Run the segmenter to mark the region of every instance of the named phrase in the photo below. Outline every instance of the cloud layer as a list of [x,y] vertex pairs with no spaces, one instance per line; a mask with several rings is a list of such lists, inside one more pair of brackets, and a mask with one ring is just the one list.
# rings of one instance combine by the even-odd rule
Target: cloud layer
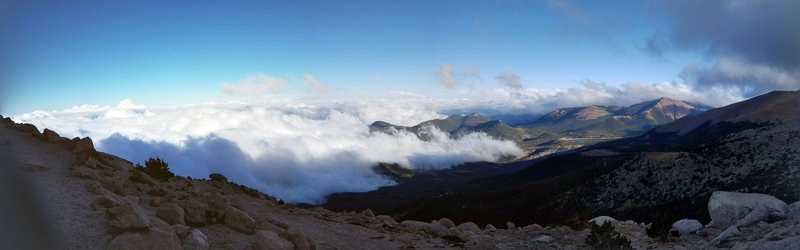
[[432,130],[433,140],[421,141],[415,135],[407,133],[387,134],[370,132],[368,126],[377,117],[401,124],[443,117],[427,105],[406,105],[401,101],[389,101],[329,103],[288,99],[277,99],[255,103],[207,104],[165,108],[146,108],[126,100],[115,106],[78,106],[64,111],[48,112],[38,111],[15,117],[17,120],[55,129],[65,136],[92,136],[100,150],[116,154],[136,162],[142,162],[149,157],[158,156],[169,162],[176,173],[196,177],[204,177],[213,172],[223,173],[234,181],[254,187],[288,201],[317,203],[332,192],[366,191],[393,183],[370,170],[377,162],[393,162],[409,168],[421,170],[440,169],[470,161],[494,161],[505,155],[521,156],[522,152],[513,142],[494,140],[481,132],[454,139],[443,133]]
[[795,13],[800,7],[800,1],[788,0],[760,1],[696,1],[680,0],[660,2],[669,20],[669,30],[655,35],[644,46],[653,54],[663,54],[665,50],[670,49],[703,51],[710,60],[710,66],[687,65],[681,75],[690,80],[699,87],[732,87],[740,89],[748,96],[778,89],[800,89],[800,24],[800,16]]

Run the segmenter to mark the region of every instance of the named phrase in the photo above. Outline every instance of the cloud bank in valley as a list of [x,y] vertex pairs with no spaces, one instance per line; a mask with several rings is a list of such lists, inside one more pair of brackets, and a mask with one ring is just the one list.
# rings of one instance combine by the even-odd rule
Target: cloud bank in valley
[[374,173],[370,168],[379,162],[398,163],[406,167],[421,170],[442,169],[465,162],[480,161],[494,161],[506,155],[522,156],[522,152],[513,142],[496,140],[482,133],[477,133],[455,138],[434,130],[430,141],[421,141],[412,133],[387,134],[370,132],[367,126],[377,118],[401,124],[443,117],[426,104],[407,105],[400,101],[350,102],[346,103],[303,101],[288,99],[277,99],[272,101],[243,103],[208,104],[162,108],[149,108],[137,105],[127,100],[114,107],[85,105],[62,111],[49,112],[39,111],[15,117],[18,121],[32,123],[57,130],[64,136],[91,136],[100,150],[116,154],[135,162],[142,162],[152,156],[162,157],[177,174],[203,178],[214,172],[222,173],[232,180],[258,189],[288,201],[317,203],[333,192],[368,191],[394,182]]

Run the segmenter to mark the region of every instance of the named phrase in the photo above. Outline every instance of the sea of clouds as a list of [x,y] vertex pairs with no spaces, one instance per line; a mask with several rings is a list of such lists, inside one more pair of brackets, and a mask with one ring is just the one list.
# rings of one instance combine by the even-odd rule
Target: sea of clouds
[[233,102],[158,108],[143,107],[126,99],[115,106],[84,105],[61,111],[38,111],[14,117],[21,122],[31,122],[41,127],[53,128],[65,137],[88,136],[93,138],[98,149],[140,163],[151,157],[159,157],[165,160],[176,174],[203,178],[214,172],[221,173],[236,182],[250,186],[290,202],[321,203],[326,195],[336,192],[364,192],[395,183],[370,169],[378,162],[398,163],[404,167],[420,170],[431,170],[447,168],[464,162],[495,161],[504,156],[520,156],[524,153],[513,142],[496,140],[480,132],[456,138],[431,128],[432,139],[424,142],[411,133],[370,133],[368,125],[377,120],[407,125],[444,116],[434,110],[434,106],[414,101],[388,100],[374,100],[367,102],[301,101],[293,99],[278,98],[267,101]]
[[233,181],[250,186],[289,202],[322,203],[327,195],[337,192],[363,192],[396,183],[372,171],[378,162],[397,163],[404,167],[421,171],[443,169],[467,162],[495,161],[506,156],[521,156],[525,154],[514,142],[495,139],[483,133],[475,133],[456,138],[429,127],[432,138],[426,142],[409,133],[371,133],[368,126],[375,121],[383,121],[399,125],[411,126],[430,119],[444,118],[451,114],[465,114],[478,111],[484,114],[526,114],[529,119],[557,108],[597,104],[604,105],[628,105],[665,96],[692,101],[704,100],[713,105],[727,104],[742,97],[724,92],[709,91],[701,94],[683,83],[627,84],[617,87],[586,80],[578,87],[564,90],[520,89],[505,88],[456,96],[452,98],[434,98],[397,90],[385,98],[355,99],[341,100],[268,96],[223,102],[166,107],[146,107],[125,99],[115,106],[82,105],[59,111],[36,111],[15,116],[14,121],[32,123],[41,128],[50,128],[67,137],[91,137],[99,150],[117,155],[137,163],[142,163],[150,157],[159,157],[165,160],[176,174],[205,179],[210,173],[221,173]]

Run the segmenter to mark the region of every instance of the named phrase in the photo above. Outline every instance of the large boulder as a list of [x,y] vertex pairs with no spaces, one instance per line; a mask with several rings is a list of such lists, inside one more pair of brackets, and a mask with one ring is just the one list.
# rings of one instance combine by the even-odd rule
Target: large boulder
[[454,222],[448,218],[441,218],[438,222],[440,225],[446,228],[452,228],[456,226]]
[[197,229],[190,229],[181,239],[183,249],[204,250],[210,248],[207,237],[203,232]]
[[230,228],[242,233],[253,234],[255,229],[257,225],[256,221],[251,217],[242,211],[232,207],[228,206],[225,211],[224,224]]
[[316,245],[314,241],[309,238],[304,232],[296,228],[289,228],[285,233],[286,239],[290,241],[294,245],[296,250],[306,250],[315,249]]
[[62,140],[61,136],[54,131],[49,129],[45,128],[43,132],[43,139],[47,141],[47,142],[54,143],[60,142]]
[[171,228],[153,228],[146,232],[128,232],[117,236],[112,239],[107,246],[107,249],[116,250],[131,250],[148,249],[171,250],[179,250],[183,249],[180,240]]
[[601,226],[607,222],[611,222],[614,223],[618,222],[617,220],[609,216],[599,216],[597,217],[592,219],[587,222],[592,223],[594,223],[600,226]]
[[481,230],[477,224],[473,222],[465,222],[459,225],[458,224],[458,229],[470,232],[480,232]]
[[162,204],[158,209],[156,216],[160,218],[171,225],[178,224],[185,224],[185,213],[182,207],[174,203],[168,203],[166,204]]
[[682,219],[673,223],[672,228],[677,231],[680,235],[685,235],[689,234],[694,233],[700,230],[703,226],[698,220],[690,219]]
[[287,240],[282,238],[277,234],[275,232],[263,230],[257,230],[254,236],[255,240],[252,246],[253,249],[260,250],[291,250],[295,248],[294,244]]
[[[784,220],[787,216],[788,205],[784,202],[772,196],[763,194],[716,191],[712,195],[709,201],[708,206],[709,214],[714,226],[721,228],[725,228],[735,225],[753,211],[760,208],[766,210],[767,214],[767,218],[754,218],[755,216],[747,219],[767,219],[771,221]],[[748,221],[749,224],[754,221]]]
[[150,221],[146,214],[138,205],[131,203],[126,203],[123,205],[118,207],[114,207],[107,210],[110,216],[109,224],[113,230],[118,232],[135,231],[146,231],[150,226]]

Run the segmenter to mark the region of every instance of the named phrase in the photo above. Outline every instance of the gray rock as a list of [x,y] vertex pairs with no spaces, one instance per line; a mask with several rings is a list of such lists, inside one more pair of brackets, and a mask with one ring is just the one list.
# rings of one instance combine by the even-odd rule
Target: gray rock
[[368,217],[375,217],[375,215],[371,209],[366,209],[362,211],[361,214]]
[[230,228],[243,233],[249,234],[253,234],[255,229],[257,225],[256,221],[251,217],[242,211],[232,207],[228,206],[225,211],[224,224]]
[[766,209],[762,207],[758,207],[736,222],[734,226],[739,227],[745,226],[763,221],[768,221],[769,217],[769,213]]
[[495,231],[497,230],[496,227],[495,228],[492,224],[488,224],[485,226],[485,230],[490,231]]
[[454,222],[448,218],[442,218],[438,221],[439,225],[440,225],[446,228],[452,228],[456,226]]
[[788,208],[788,218],[793,219],[800,219],[800,201],[790,204]]
[[307,250],[314,249],[315,245],[314,241],[307,237],[305,233],[298,229],[294,228],[291,228],[286,231],[285,235],[286,239],[290,241],[294,245],[296,250]]
[[184,249],[205,250],[210,248],[207,236],[201,231],[197,229],[190,229],[186,235],[181,238],[182,245]]
[[43,132],[43,140],[44,138],[47,142],[54,143],[60,142],[62,139],[59,134],[49,129],[45,128]]
[[174,231],[169,228],[152,228],[146,232],[127,232],[117,236],[112,239],[107,246],[107,249],[118,250],[138,250],[142,249],[179,250],[183,249],[180,241]]
[[549,243],[553,241],[554,240],[553,237],[552,237],[548,235],[541,235],[534,238],[533,241],[541,243]]
[[507,221],[506,226],[508,230],[512,230],[516,228],[515,224],[512,222],[508,222]]
[[481,230],[478,225],[473,222],[464,222],[458,226],[458,229],[471,232],[480,232]]
[[746,216],[752,211],[758,208],[762,208],[768,211],[768,216],[769,220],[774,221],[784,219],[787,217],[788,204],[772,196],[763,194],[751,193],[744,193],[717,191],[712,194],[708,206],[709,214],[715,226],[722,228],[726,228],[733,225]]
[[181,207],[184,209],[185,215],[184,219],[187,225],[192,226],[202,226],[207,224],[206,217],[206,207],[204,204],[194,201],[190,201],[188,200],[181,203]]
[[166,222],[171,225],[178,224],[185,224],[185,213],[183,208],[178,205],[174,203],[167,203],[159,206],[156,215],[157,217],[162,219]]
[[257,250],[289,250],[294,249],[294,244],[287,240],[280,237],[275,232],[263,230],[257,230],[255,234],[255,241],[252,247]]
[[672,228],[676,230],[680,235],[685,235],[694,233],[701,229],[703,226],[698,220],[690,219],[682,219],[673,223]]
[[400,224],[392,217],[387,215],[379,215],[375,217],[383,224],[381,225],[391,228],[393,228]]
[[589,223],[594,223],[600,226],[601,226],[607,222],[611,222],[614,223],[618,222],[617,220],[609,216],[599,216],[590,220],[589,219]]
[[712,242],[717,243],[731,238],[740,235],[741,233],[738,229],[738,228],[734,226],[731,226],[714,238]]
[[117,207],[111,208],[107,210],[111,217],[108,223],[114,231],[118,232],[135,231],[146,231],[150,226],[150,221],[146,214],[138,205],[131,203],[125,203],[124,205]]

